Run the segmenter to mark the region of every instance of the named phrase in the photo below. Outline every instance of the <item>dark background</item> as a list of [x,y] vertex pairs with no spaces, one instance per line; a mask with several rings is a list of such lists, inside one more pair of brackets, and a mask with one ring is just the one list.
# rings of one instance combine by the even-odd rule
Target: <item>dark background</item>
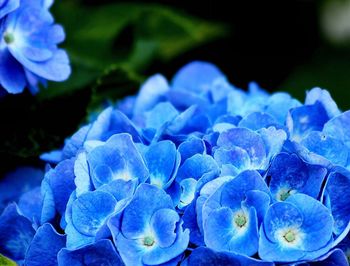
[[[316,86],[327,87],[343,109],[349,108],[347,86],[350,82],[350,75],[347,79],[347,59],[350,63],[348,48],[333,46],[324,38],[320,29],[320,1],[302,0],[288,1],[173,1],[153,1],[151,2],[174,7],[188,14],[210,21],[221,22],[227,25],[230,30],[227,36],[190,50],[169,61],[156,60],[142,73],[146,76],[159,72],[165,74],[169,79],[182,66],[192,60],[203,60],[212,62],[220,67],[234,85],[245,89],[249,81],[256,81],[265,89],[269,91],[285,90],[302,100],[306,90]],[[44,101],[38,99],[27,92],[21,95],[8,95],[0,99],[0,123],[2,144],[0,148],[0,176],[19,165],[43,166],[37,155],[42,152],[61,147],[65,138],[75,132],[80,124],[85,121],[87,107],[90,97],[90,90],[80,90],[78,92]],[[134,40],[131,32],[127,29],[117,39],[126,46]],[[84,0],[83,6],[98,6],[116,1],[108,0],[102,1]],[[119,95],[125,95],[133,93],[138,89],[134,86]],[[151,1],[136,2],[147,6]],[[59,0],[54,5],[59,5]]]

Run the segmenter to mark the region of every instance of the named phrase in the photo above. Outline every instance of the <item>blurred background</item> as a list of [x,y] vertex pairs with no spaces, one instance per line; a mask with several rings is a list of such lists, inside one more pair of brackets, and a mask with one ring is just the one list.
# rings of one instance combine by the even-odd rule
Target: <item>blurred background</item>
[[113,0],[56,0],[52,10],[57,21],[65,27],[67,37],[63,45],[69,52],[73,68],[73,74],[69,80],[61,84],[51,84],[34,97],[27,92],[22,95],[10,95],[0,98],[1,141],[0,146],[0,176],[19,165],[30,165],[43,166],[38,157],[41,153],[62,147],[65,138],[69,136],[106,104],[124,96],[136,93],[140,84],[147,76],[160,72],[170,79],[181,66],[193,60],[203,60],[212,62],[218,66],[235,86],[245,89],[249,81],[256,81],[263,88],[271,92],[281,90],[289,92],[303,102],[305,91],[317,86],[328,89],[343,110],[350,109],[350,0],[340,0],[250,1],[135,1],[121,2]]

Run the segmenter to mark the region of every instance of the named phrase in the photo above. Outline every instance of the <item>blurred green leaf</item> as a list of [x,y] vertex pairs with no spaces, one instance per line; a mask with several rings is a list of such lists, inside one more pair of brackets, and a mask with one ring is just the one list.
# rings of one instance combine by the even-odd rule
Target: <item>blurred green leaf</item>
[[314,87],[320,87],[329,90],[332,96],[335,100],[340,108],[344,110],[350,109],[350,101],[349,103],[350,95],[350,52],[347,50],[345,51],[341,49],[332,49],[328,47],[323,47],[317,52],[309,62],[295,69],[288,78],[282,85],[280,89],[290,92],[295,97],[303,101],[305,97],[305,90],[309,90]]
[[205,21],[185,14],[181,11],[164,6],[154,4],[122,3],[113,4],[96,7],[82,7],[78,1],[66,0],[57,3],[54,7],[55,19],[64,26],[66,31],[66,38],[65,47],[69,53],[71,60],[73,71],[72,75],[68,81],[63,83],[50,83],[49,88],[40,92],[39,97],[45,99],[69,93],[87,87],[92,84],[102,75],[111,68],[120,67],[141,74],[153,60],[168,61],[190,49],[225,35],[228,31],[224,25]]
[[0,265],[3,266],[16,266],[17,264],[13,261],[9,259],[1,254],[0,255]]
[[[113,65],[108,69],[107,69],[101,77],[97,81],[95,85],[92,90],[92,94],[90,103],[88,107],[88,113],[100,111],[99,108],[103,107],[102,103],[106,103],[106,105],[114,104],[110,99],[119,99],[124,97],[130,94],[136,93],[143,79],[142,77],[138,75],[134,72],[127,68]],[[124,88],[120,90],[116,88]]]

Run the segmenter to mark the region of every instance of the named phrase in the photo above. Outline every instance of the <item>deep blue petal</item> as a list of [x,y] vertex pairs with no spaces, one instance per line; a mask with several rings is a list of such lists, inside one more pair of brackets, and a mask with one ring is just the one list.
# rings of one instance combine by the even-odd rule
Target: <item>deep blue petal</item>
[[272,266],[275,265],[271,262],[260,261],[256,259],[241,255],[231,252],[221,252],[215,251],[206,247],[200,247],[193,250],[191,254],[182,265],[187,266],[206,266],[208,265],[225,266],[229,265],[234,266]]
[[287,125],[294,140],[300,140],[310,132],[313,131],[322,131],[324,124],[330,119],[324,107],[320,102],[316,102],[315,104],[311,105],[306,105],[292,109],[290,111],[287,121]]
[[45,224],[39,227],[30,245],[26,254],[25,261],[25,265],[32,266],[41,266],[45,261],[45,265],[52,266],[57,265],[57,254],[61,249],[65,247],[66,237],[63,235],[58,234],[51,224]]
[[106,239],[104,240],[100,240],[93,244],[85,246],[79,249],[74,250],[64,249],[61,250],[58,255],[58,266],[81,266],[88,265],[95,266],[104,265],[123,266],[124,264],[115,249],[111,241]]
[[24,259],[27,250],[31,241],[34,236],[35,232],[30,221],[25,217],[19,214],[16,204],[10,204],[3,212],[0,217],[0,253],[14,260],[19,261]]
[[74,179],[75,178],[74,171],[74,159],[67,159],[58,164],[55,168],[48,171],[45,175],[45,179],[51,189],[53,196],[56,210],[62,215],[64,214],[67,203],[70,195],[75,188]]
[[334,228],[334,234],[339,235],[346,229],[348,224],[350,220],[350,207],[349,203],[350,197],[350,193],[349,189],[350,183],[350,172],[342,168],[335,168],[330,174],[327,181],[325,188],[325,195],[327,200],[327,204],[331,210],[333,216],[335,221]]
[[322,183],[327,174],[327,170],[321,166],[308,164],[302,161],[298,156],[294,154],[280,153],[274,158],[266,175],[270,178],[269,186],[274,200],[281,201],[285,200],[290,195],[296,193],[303,193],[316,198],[319,196]]
[[23,215],[26,217],[36,225],[39,225],[41,221],[41,216],[43,200],[40,187],[37,187],[27,192],[22,195],[18,202],[18,207]]
[[11,202],[18,201],[21,195],[40,185],[42,179],[44,175],[42,170],[30,167],[19,167],[13,171],[6,174],[2,179],[0,183],[0,212],[5,208],[7,204]]
[[18,62],[9,52],[7,48],[0,50],[0,85],[9,93],[21,93],[24,89],[26,85],[25,74],[22,66]]

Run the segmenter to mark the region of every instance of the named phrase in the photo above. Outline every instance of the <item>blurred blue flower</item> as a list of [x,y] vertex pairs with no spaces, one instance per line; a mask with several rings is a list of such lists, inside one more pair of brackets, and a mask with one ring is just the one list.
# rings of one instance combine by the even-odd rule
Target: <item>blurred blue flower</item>
[[27,86],[32,93],[37,93],[40,84],[46,84],[46,80],[55,81],[65,81],[69,76],[71,71],[68,57],[65,51],[56,46],[65,39],[64,29],[59,25],[54,23],[54,20],[48,9],[51,5],[53,1],[7,0],[1,0],[0,5],[0,86],[9,93],[21,93]]

